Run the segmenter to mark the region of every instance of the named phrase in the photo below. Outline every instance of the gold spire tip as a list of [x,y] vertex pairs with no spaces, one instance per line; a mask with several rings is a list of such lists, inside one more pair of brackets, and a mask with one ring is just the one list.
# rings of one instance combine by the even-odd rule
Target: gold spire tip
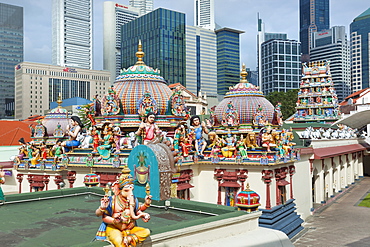
[[146,55],[145,54],[142,50],[142,46],[141,41],[139,38],[138,47],[138,51],[136,52],[136,56],[138,59],[135,65],[145,65],[145,63],[144,63],[142,58]]

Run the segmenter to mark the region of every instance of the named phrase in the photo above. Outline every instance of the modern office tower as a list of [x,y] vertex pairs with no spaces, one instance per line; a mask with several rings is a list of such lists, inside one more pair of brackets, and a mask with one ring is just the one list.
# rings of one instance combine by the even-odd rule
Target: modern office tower
[[316,32],[312,33],[311,42],[310,57],[310,61],[330,61],[330,70],[336,93],[340,103],[346,97],[351,94],[350,85],[351,87],[350,74],[350,64],[349,45],[347,40],[347,36],[344,26],[335,26],[330,29],[320,32]]
[[309,61],[310,48],[311,46],[310,42],[311,32],[319,32],[330,28],[329,9],[329,0],[299,0],[300,8],[300,38],[302,54],[302,61]]
[[370,19],[370,8],[355,18],[350,25],[350,42],[351,64],[352,86],[352,91],[355,92],[370,87],[370,76],[369,78],[370,70]]
[[244,33],[244,31],[237,30],[229,28],[222,28],[215,31],[217,38],[217,93],[220,95],[224,95],[229,91],[229,87],[239,83],[240,79],[240,41],[239,37],[241,33]]
[[300,50],[300,42],[293,40],[280,40],[272,39],[262,43],[261,50],[262,86],[261,91],[266,95],[274,91],[286,91],[299,88],[299,82],[301,73]]
[[45,64],[29,62],[22,62],[17,65],[15,73],[16,96],[15,105],[15,118],[24,119],[32,115],[43,115],[45,110],[49,109],[49,104],[58,100],[59,93],[63,99],[79,97],[91,100],[95,95],[102,96],[106,94],[110,84],[110,73],[107,71],[100,71],[67,67],[57,66]]
[[93,0],[53,0],[52,5],[52,64],[61,66],[65,66],[88,69],[92,69],[92,14]]
[[216,35],[214,31],[208,30],[203,28],[191,26],[186,26],[186,88],[196,95],[198,95],[200,91],[209,95],[217,95],[217,48]]
[[261,21],[263,20],[258,17],[258,26],[257,45],[257,61],[258,81],[258,85],[261,89],[262,87],[262,69],[261,62],[262,64],[261,55],[261,46],[263,42],[273,39],[279,39],[286,40],[287,38],[287,34],[281,33],[266,33],[265,30],[265,24]]
[[136,19],[139,15],[139,9],[130,6],[126,6],[116,3],[112,1],[105,1],[104,4],[103,20],[104,24],[103,33],[103,69],[111,71],[111,82],[113,83],[120,72],[120,69],[122,69],[121,62],[121,25],[125,24],[132,20]]
[[194,24],[195,26],[205,28],[211,30],[215,30],[216,26],[215,22],[214,7],[214,0],[194,0]]
[[14,100],[15,94],[14,79],[14,67],[19,63],[23,61],[23,7],[0,3],[0,79],[0,118],[14,118]]
[[185,32],[185,14],[170,10],[159,8],[122,26],[121,32],[122,38],[122,45],[121,49],[122,53],[122,67],[127,68],[136,63],[136,55],[138,43],[141,39],[143,51],[145,55],[143,59],[146,64],[154,68],[160,69],[162,75],[168,84],[179,83],[185,86],[186,81]]
[[140,11],[140,16],[143,15],[144,15],[152,11],[153,11],[153,0],[129,0],[129,5],[133,7],[138,8]]
[[251,70],[249,69],[251,68],[246,68],[247,74],[248,72],[247,78],[248,82],[249,82],[254,85],[256,86],[260,86],[258,84],[258,71],[254,70],[255,71]]

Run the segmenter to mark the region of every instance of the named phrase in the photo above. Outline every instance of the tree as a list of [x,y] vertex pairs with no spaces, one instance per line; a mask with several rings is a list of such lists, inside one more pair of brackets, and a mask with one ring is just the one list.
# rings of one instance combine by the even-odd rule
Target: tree
[[272,92],[266,96],[266,99],[270,101],[274,106],[279,102],[283,105],[281,105],[281,110],[283,117],[284,120],[295,114],[296,110],[295,108],[298,97],[298,93],[299,89],[291,89],[293,90],[289,90],[286,92],[282,91],[280,92],[276,91]]

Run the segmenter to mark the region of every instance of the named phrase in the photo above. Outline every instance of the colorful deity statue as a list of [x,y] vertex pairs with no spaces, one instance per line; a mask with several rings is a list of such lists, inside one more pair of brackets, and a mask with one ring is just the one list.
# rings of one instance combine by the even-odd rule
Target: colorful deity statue
[[1,187],[1,184],[4,184],[5,182],[5,172],[3,170],[2,165],[0,168],[0,201],[1,205],[5,200],[4,194]]
[[190,119],[190,123],[191,127],[190,126],[191,132],[190,134],[195,136],[195,141],[194,139],[195,144],[194,145],[196,153],[196,154],[199,158],[203,158],[204,157],[203,153],[205,149],[207,144],[204,138],[203,137],[203,133],[208,134],[209,132],[208,128],[206,126],[205,122],[201,122],[199,116],[195,115]]
[[136,135],[141,138],[141,143],[145,145],[146,145],[156,140],[155,139],[155,138],[160,136],[161,132],[159,128],[155,123],[155,119],[156,117],[154,112],[149,112],[141,123],[138,130],[136,131]]
[[229,132],[227,136],[223,141],[224,145],[225,146],[221,148],[222,155],[226,158],[231,158],[234,154],[236,150],[235,144],[236,142],[235,137],[232,136],[230,132]]
[[63,137],[64,135],[64,133],[61,127],[60,123],[58,123],[56,129],[54,131],[53,136],[56,137]]
[[157,114],[157,104],[154,98],[152,97],[150,92],[146,90],[142,98],[139,100],[137,105],[138,113],[142,118],[144,118],[151,112],[155,114]]
[[84,126],[82,122],[78,116],[72,116],[70,120],[70,125],[67,125],[66,129],[66,133],[69,137],[69,140],[67,141],[62,142],[62,146],[65,147],[65,151],[69,151],[69,149],[77,147],[81,144],[77,139],[78,134],[82,131],[82,129]]
[[27,155],[27,146],[25,141],[23,137],[19,139],[18,142],[20,146],[19,148],[19,152],[17,156],[15,158],[15,162],[16,164],[20,164],[21,160],[23,160]]
[[120,128],[121,127],[117,126],[113,128],[113,136],[115,147],[116,153],[120,153],[120,152],[121,144],[120,146],[121,141],[120,141],[122,137],[122,133]]
[[236,147],[242,159],[246,159],[247,157],[247,148],[244,142],[244,139],[242,134],[240,138],[236,143]]
[[62,158],[62,154],[65,153],[65,150],[63,146],[62,147],[62,142],[61,140],[57,140],[56,144],[53,146],[51,151],[54,157],[54,163],[56,163]]
[[102,115],[106,116],[107,115],[115,115],[119,113],[120,111],[120,101],[114,89],[113,88],[114,86],[112,85],[110,89],[108,91],[108,95],[107,95],[104,97],[103,97],[101,105],[101,111]]
[[173,89],[173,93],[170,99],[171,105],[171,111],[173,115],[178,116],[185,116],[187,113],[187,107],[186,107],[184,99],[182,95],[182,91],[179,85],[177,87]]
[[238,113],[234,108],[233,102],[231,101],[227,104],[227,108],[223,115],[222,120],[222,125],[230,127],[237,126],[239,125],[239,117]]
[[111,153],[111,149],[112,145],[114,142],[113,130],[113,126],[110,124],[108,125],[106,125],[103,132],[104,138],[103,136],[103,141],[102,145],[98,146],[97,150],[100,155],[100,158],[102,158],[105,160],[110,158]]
[[96,153],[98,152],[97,149],[100,143],[100,131],[95,127],[97,126],[93,126],[91,129],[91,135],[93,139],[93,149],[92,153]]
[[267,148],[268,153],[269,152],[271,151],[271,147],[275,147],[276,145],[273,138],[272,134],[272,130],[269,125],[269,127],[263,132],[261,142],[262,140],[262,146]]
[[176,127],[174,135],[173,144],[174,150],[178,152],[180,147],[180,143],[183,139],[184,138],[186,133],[185,134],[185,129],[184,125],[180,124]]
[[108,192],[101,200],[100,207],[95,212],[97,216],[101,216],[103,221],[97,233],[96,238],[98,240],[108,240],[115,246],[136,246],[147,238],[150,234],[149,229],[138,227],[135,221],[141,218],[144,222],[148,222],[150,219],[150,215],[143,212],[151,205],[151,196],[148,194],[144,200],[144,204],[140,205],[133,193],[134,187],[133,180],[129,173],[130,173],[130,169],[126,166],[123,170],[122,174],[119,179],[112,186],[113,192],[113,196],[108,196]]
[[278,102],[275,107],[274,112],[272,123],[272,125],[277,125],[282,126],[283,122],[283,119],[281,111],[281,104],[282,103]]

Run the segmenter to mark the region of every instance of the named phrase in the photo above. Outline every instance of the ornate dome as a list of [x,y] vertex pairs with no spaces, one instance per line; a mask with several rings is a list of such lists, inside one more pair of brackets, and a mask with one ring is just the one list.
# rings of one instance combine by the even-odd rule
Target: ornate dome
[[241,74],[240,72],[242,78],[239,83],[234,86],[235,87],[230,87],[230,91],[226,94],[224,98],[217,106],[215,110],[215,114],[218,122],[222,124],[224,114],[230,107],[231,104],[238,114],[239,118],[239,124],[251,124],[253,120],[253,115],[259,111],[262,111],[262,113],[271,124],[271,122],[273,117],[274,107],[264,96],[258,87],[248,82],[246,78],[248,74],[245,66],[243,63]]
[[138,60],[136,64],[126,69],[121,70],[121,74],[117,77],[113,88],[117,95],[121,101],[123,108],[123,114],[138,114],[141,102],[143,102],[150,99],[151,103],[157,104],[153,108],[157,109],[157,115],[165,115],[168,107],[168,102],[172,94],[171,90],[167,85],[163,77],[160,76],[160,71],[145,65],[142,59],[144,55],[142,48],[141,41],[139,41],[137,56]]
[[67,110],[61,107],[62,102],[60,94],[57,101],[58,105],[58,106],[50,111],[45,117],[42,122],[42,123],[46,128],[46,130],[47,136],[51,136],[55,135],[55,130],[59,128],[60,129],[62,130],[62,133],[65,133],[66,127],[69,123],[69,119],[68,112]]

